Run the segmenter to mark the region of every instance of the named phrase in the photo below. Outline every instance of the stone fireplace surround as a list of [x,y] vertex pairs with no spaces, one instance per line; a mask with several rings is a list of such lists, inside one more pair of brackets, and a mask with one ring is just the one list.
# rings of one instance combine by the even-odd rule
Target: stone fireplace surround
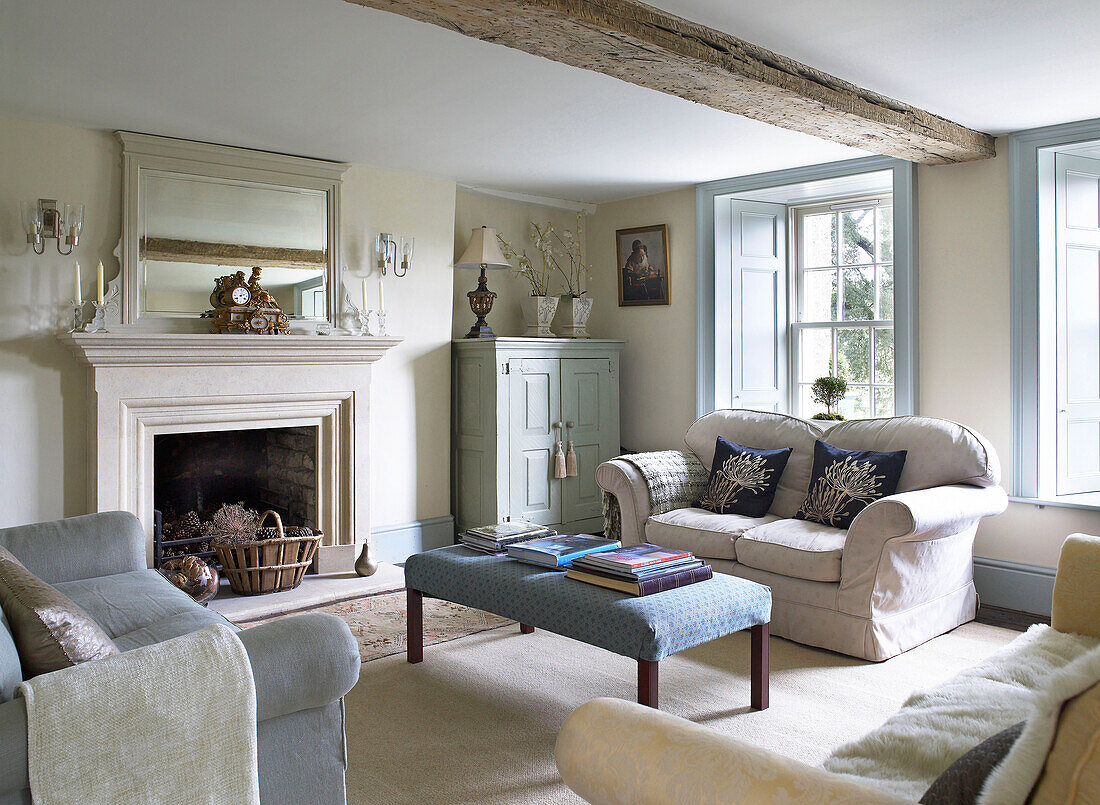
[[319,560],[322,570],[351,570],[359,545],[370,551],[370,455],[369,434],[371,365],[403,339],[386,337],[294,335],[275,336],[120,332],[61,336],[79,360],[89,367],[88,411],[89,511],[127,510],[138,516],[145,530],[149,565],[153,556],[153,440],[157,434],[281,427],[314,426],[318,428],[317,492],[318,524],[325,535]]

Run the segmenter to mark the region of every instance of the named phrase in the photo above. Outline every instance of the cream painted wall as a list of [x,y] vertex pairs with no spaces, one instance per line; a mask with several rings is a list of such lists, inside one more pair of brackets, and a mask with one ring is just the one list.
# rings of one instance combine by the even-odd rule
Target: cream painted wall
[[[695,418],[695,194],[692,188],[600,205],[588,224],[588,256],[593,267],[592,294],[595,300],[589,331],[602,337],[625,339],[626,343],[621,360],[621,442],[628,449],[638,451],[681,446],[684,432]],[[615,230],[664,223],[668,225],[670,260],[670,306],[618,307],[618,272]]]
[[[953,166],[923,166],[918,169],[920,356],[920,413],[968,423],[992,441],[1006,470],[1011,463],[1009,231],[1007,141],[1000,140],[996,159]],[[595,267],[593,324],[601,336],[627,340],[622,373],[622,441],[630,450],[678,448],[695,412],[695,192],[689,189],[601,205],[589,224],[589,248]],[[1054,567],[1062,540],[1071,532],[1100,533],[1100,513],[1014,503],[1003,515],[983,521],[974,550],[979,556]],[[672,257],[672,306],[665,308],[619,308],[615,306],[614,229],[669,222]]]
[[[111,133],[0,118],[0,409],[3,413],[3,448],[0,463],[0,527],[87,512],[85,372],[55,340],[65,303],[72,296],[72,263],[80,260],[86,289],[91,287],[96,260],[104,260],[109,278],[118,268],[112,253],[119,236],[121,208],[121,149]],[[380,229],[417,237],[414,267],[405,278],[385,278],[389,331],[407,339],[376,365],[372,393],[372,527],[446,515],[450,512],[448,463],[438,458],[449,453],[449,343],[451,332],[455,183],[354,165],[344,177],[342,219],[344,255],[353,272],[346,282],[354,300],[360,301],[359,268],[370,266],[369,242]],[[87,204],[85,231],[73,257],[34,256],[20,231],[18,201],[43,196]]]
[[[540,225],[551,222],[557,230],[576,229],[576,215],[572,212],[500,198],[459,188],[456,193],[453,260],[457,261],[469,242],[472,229],[486,226],[494,228],[519,253],[526,252],[535,268],[541,268],[541,258],[528,237],[529,223],[534,222]],[[531,293],[527,280],[506,270],[489,270],[487,274],[489,289],[497,293],[492,312],[487,319],[495,334],[502,336],[518,336],[523,334],[525,327],[519,301]],[[477,286],[478,271],[474,269],[456,269],[454,275],[453,336],[462,339],[476,319],[470,309],[466,293]],[[564,288],[564,279],[551,280],[550,293],[560,293]]]

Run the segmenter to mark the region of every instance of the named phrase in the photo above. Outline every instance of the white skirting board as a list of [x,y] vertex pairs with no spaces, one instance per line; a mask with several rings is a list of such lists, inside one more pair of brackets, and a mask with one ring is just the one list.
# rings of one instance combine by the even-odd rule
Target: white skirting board
[[453,544],[455,540],[454,516],[445,515],[406,523],[382,526],[372,529],[373,558],[380,562],[401,563],[412,554]]
[[1051,613],[1051,606],[1055,575],[1055,568],[974,556],[974,581],[981,603],[988,605],[1049,617]]

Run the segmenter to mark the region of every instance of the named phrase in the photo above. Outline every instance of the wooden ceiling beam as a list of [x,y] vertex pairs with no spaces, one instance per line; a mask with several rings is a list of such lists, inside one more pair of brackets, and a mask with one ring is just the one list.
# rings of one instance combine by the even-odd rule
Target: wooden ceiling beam
[[865,89],[725,33],[664,12],[633,0],[346,0],[351,3],[399,14],[488,42],[500,44],[773,125],[877,153],[926,164],[955,163],[995,156],[994,137]]

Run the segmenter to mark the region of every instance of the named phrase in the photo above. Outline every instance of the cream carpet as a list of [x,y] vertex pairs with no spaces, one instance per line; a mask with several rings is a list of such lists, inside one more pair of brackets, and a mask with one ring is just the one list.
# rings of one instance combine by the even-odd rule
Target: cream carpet
[[[349,804],[438,805],[445,803],[579,803],[559,779],[553,760],[553,744],[563,720],[579,705],[600,695],[636,699],[636,662],[541,630],[525,636],[514,625],[425,648],[425,662],[411,666],[401,654],[363,664],[360,681],[347,697],[348,797]],[[821,762],[836,746],[862,735],[897,710],[912,691],[938,684],[1005,645],[1019,633],[1007,629],[971,623],[887,662],[875,664],[773,638],[771,642],[771,708],[760,713],[749,710],[749,639],[746,631],[673,656],[660,664],[660,709],[814,765]]]

